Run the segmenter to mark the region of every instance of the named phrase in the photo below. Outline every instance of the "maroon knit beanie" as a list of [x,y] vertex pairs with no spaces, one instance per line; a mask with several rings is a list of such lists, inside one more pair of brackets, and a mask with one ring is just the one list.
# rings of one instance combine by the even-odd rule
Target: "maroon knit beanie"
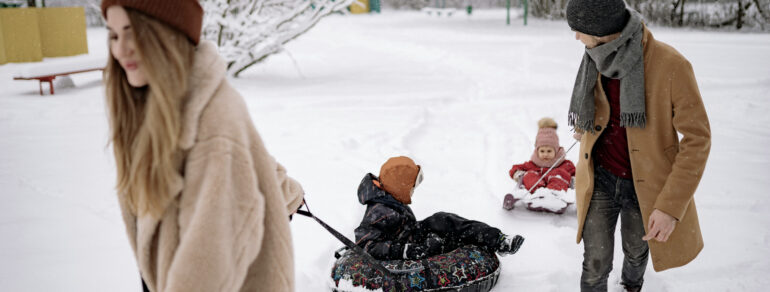
[[107,18],[106,13],[108,7],[115,5],[121,6],[139,11],[152,17],[182,32],[196,45],[199,43],[203,17],[203,10],[197,0],[103,0],[101,4],[102,13],[105,19]]

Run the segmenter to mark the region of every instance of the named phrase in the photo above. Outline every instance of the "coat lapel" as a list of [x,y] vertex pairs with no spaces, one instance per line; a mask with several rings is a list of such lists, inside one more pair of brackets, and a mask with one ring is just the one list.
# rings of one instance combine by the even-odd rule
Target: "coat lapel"
[[184,150],[188,150],[194,145],[198,130],[198,121],[203,110],[209,102],[225,78],[226,68],[224,60],[218,55],[216,46],[213,42],[207,41],[201,41],[196,50],[194,64],[192,70],[192,74],[189,79],[190,88],[188,92],[188,97],[184,106],[182,120],[182,132],[180,136],[180,147]]

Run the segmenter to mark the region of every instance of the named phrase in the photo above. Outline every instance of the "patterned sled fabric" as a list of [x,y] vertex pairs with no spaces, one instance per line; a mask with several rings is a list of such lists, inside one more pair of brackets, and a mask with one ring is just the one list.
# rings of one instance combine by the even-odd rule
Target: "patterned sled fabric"
[[333,282],[332,290],[341,292],[373,290],[386,292],[407,291],[444,291],[485,292],[490,290],[496,283],[500,273],[500,264],[496,255],[474,246],[468,245],[443,254],[420,260],[404,260],[382,261],[382,265],[392,272],[388,277],[373,267],[371,263],[362,256],[346,249],[338,253],[339,257],[332,268],[331,275]]

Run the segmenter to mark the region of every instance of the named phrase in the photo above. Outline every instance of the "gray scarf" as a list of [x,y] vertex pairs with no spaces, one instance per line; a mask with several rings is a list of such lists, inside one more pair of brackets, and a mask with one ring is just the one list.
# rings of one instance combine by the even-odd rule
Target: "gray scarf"
[[591,49],[586,49],[578,73],[572,95],[568,118],[568,124],[581,130],[594,132],[594,119],[595,109],[593,89],[597,82],[599,71],[604,76],[615,79],[621,79],[620,88],[620,126],[644,128],[646,123],[645,106],[644,69],[642,40],[643,36],[643,28],[640,15],[634,11],[630,11],[631,17],[618,38],[614,40]]

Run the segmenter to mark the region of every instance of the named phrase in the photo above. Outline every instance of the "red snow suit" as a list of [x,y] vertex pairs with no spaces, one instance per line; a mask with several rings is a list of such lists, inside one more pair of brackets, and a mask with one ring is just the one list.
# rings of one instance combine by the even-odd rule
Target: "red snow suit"
[[538,167],[532,160],[522,164],[513,165],[509,173],[512,179],[516,171],[525,171],[525,173],[521,179],[523,185],[527,190],[532,189],[532,192],[542,187],[545,187],[554,190],[566,190],[569,186],[571,179],[575,174],[575,166],[570,160],[565,160],[555,167],[538,183],[537,187],[533,188],[532,187],[549,168],[547,167]]

